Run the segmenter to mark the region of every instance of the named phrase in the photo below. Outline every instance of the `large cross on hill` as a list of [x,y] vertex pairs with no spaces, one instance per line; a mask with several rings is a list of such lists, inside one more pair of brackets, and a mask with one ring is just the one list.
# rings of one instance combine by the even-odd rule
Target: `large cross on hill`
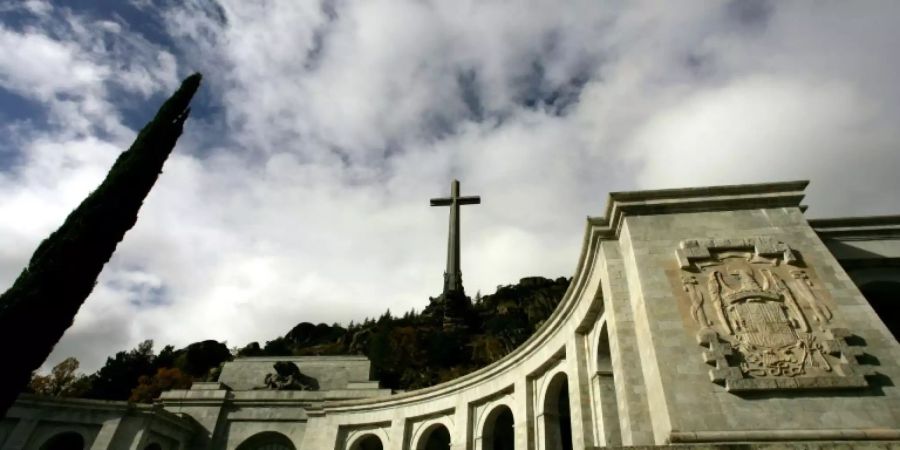
[[449,294],[454,293],[464,294],[460,265],[460,240],[459,236],[460,228],[460,218],[459,206],[471,204],[480,204],[480,196],[473,196],[459,197],[459,188],[460,184],[458,180],[453,180],[451,187],[451,194],[449,198],[438,198],[430,200],[431,206],[450,206],[447,264],[446,270],[444,274],[444,297],[449,299]]

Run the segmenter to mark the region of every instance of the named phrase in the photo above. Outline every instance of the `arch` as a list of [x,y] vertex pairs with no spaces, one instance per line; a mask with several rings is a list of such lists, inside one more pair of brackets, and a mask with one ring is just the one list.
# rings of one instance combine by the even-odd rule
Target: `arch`
[[419,439],[417,444],[414,450],[447,450],[451,448],[451,437],[449,429],[443,423],[434,423],[426,428]]
[[544,433],[544,448],[549,449],[572,450],[572,437],[571,416],[569,404],[568,377],[564,371],[560,371],[553,375],[548,384],[544,395],[542,417]]
[[350,450],[384,450],[384,445],[378,435],[371,433],[366,433],[354,440],[350,445]]
[[271,431],[265,431],[253,435],[241,443],[236,450],[296,450],[296,448],[290,439],[282,433]]
[[85,447],[85,442],[84,438],[80,433],[73,431],[67,431],[55,435],[43,443],[39,450],[83,450]]
[[597,372],[612,374],[612,361],[606,321],[601,324],[601,331],[597,340],[596,367]]
[[594,397],[593,402],[596,420],[595,425],[595,434],[597,442],[605,446],[616,446],[621,445],[621,437],[619,421],[615,374],[614,375],[608,332],[607,321],[603,320],[597,340],[596,349],[596,370],[592,378],[592,390]]
[[382,441],[375,433],[367,433],[360,436],[353,441],[349,447],[349,450],[383,450],[384,446]]
[[513,450],[515,446],[514,417],[511,408],[505,404],[501,404],[494,407],[486,417],[484,423],[481,434],[482,438],[482,444],[480,448],[498,450]]

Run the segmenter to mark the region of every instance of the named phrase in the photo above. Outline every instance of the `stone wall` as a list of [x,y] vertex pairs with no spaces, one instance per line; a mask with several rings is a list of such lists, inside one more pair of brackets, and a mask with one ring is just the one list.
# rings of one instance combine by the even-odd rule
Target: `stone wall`
[[370,360],[363,356],[295,356],[291,357],[258,357],[240,358],[226,364],[218,380],[234,390],[251,390],[263,388],[265,376],[274,372],[273,365],[280,361],[287,361],[296,365],[302,373],[315,379],[318,383],[318,390],[329,391],[347,389],[357,383],[369,383],[371,374]]
[[161,450],[185,450],[192,447],[192,441],[198,428],[190,417],[179,416],[150,405],[137,405],[121,402],[75,399],[49,398],[22,394],[0,423],[0,450],[37,450],[53,438],[68,433],[76,433],[84,443],[86,448],[101,450],[127,449],[142,450],[153,444],[158,444]]
[[[267,437],[292,443],[300,449],[310,426],[310,419],[320,411],[325,402],[364,398],[382,398],[390,395],[390,390],[380,389],[377,381],[370,380],[371,367],[368,359],[360,356],[311,356],[307,357],[261,357],[239,358],[225,364],[218,382],[194,383],[191,389],[164,392],[159,400],[166,410],[191,416],[198,422],[200,430],[195,441],[197,449],[235,449],[246,443],[253,444],[275,442]],[[278,374],[275,364],[294,366],[287,372],[298,373],[306,381],[302,384],[266,383]],[[281,378],[283,383],[289,378]]]

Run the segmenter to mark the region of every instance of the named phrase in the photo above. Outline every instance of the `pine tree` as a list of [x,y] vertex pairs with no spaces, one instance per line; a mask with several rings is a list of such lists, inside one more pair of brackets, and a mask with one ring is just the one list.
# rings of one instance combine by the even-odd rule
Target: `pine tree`
[[66,329],[70,327],[79,308],[91,292],[102,269],[127,231],[135,224],[140,207],[161,172],[162,166],[174,147],[190,111],[189,104],[200,83],[201,74],[194,74],[184,80],[180,88],[162,106],[154,119],[143,128],[130,148],[119,156],[104,181],[68,216],[63,225],[40,244],[26,267],[9,290],[0,296],[0,342],[12,343],[4,357],[4,370],[0,372],[0,416],[4,415],[18,394],[28,383],[31,373],[43,363]]

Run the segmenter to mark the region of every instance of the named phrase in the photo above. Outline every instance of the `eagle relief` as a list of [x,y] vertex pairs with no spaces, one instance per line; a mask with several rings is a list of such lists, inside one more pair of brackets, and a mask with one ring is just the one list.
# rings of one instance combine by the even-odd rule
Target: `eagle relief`
[[770,238],[683,240],[676,254],[681,270],[682,291],[687,301],[691,318],[696,326],[698,342],[705,347],[703,355],[705,361],[715,367],[710,370],[710,378],[732,392],[796,389],[862,388],[867,386],[866,373],[858,364],[856,357],[861,349],[847,345],[848,330],[834,326],[833,312],[823,299],[816,278],[802,263],[788,245]]

